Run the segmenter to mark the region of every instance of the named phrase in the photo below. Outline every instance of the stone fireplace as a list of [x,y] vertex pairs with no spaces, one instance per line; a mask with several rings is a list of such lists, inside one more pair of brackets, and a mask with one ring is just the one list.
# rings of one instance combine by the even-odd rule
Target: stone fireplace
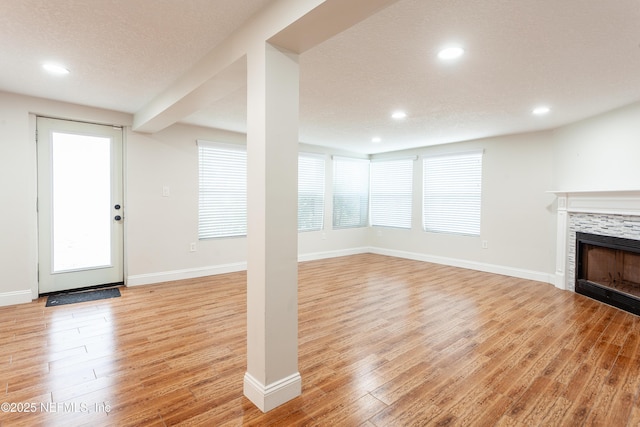
[[[617,306],[624,305],[623,310],[634,311],[628,307],[637,303],[626,299],[638,300],[638,310],[640,310],[640,286],[633,285],[640,280],[640,238],[640,191],[602,191],[598,192],[554,192],[558,197],[556,265],[556,286],[565,290],[575,291]],[[611,297],[613,291],[622,294],[624,302],[619,303],[617,296]]]

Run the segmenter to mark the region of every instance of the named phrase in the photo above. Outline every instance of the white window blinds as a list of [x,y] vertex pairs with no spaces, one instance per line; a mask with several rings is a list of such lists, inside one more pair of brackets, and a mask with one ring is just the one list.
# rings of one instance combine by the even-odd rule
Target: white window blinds
[[298,231],[317,231],[323,229],[324,206],[325,184],[325,156],[309,154],[300,154],[298,161]]
[[363,227],[367,226],[369,195],[369,160],[338,157],[334,157],[333,170],[333,227],[337,229],[344,228]]
[[371,176],[371,195],[370,210],[372,226],[380,226],[404,228],[411,228],[412,206],[413,158],[373,161],[370,166]]
[[247,228],[246,156],[246,151],[244,147],[198,141],[199,156],[199,239],[241,236],[245,236]]
[[455,233],[471,235],[480,235],[481,200],[482,152],[471,152],[423,158],[423,224],[425,231]]

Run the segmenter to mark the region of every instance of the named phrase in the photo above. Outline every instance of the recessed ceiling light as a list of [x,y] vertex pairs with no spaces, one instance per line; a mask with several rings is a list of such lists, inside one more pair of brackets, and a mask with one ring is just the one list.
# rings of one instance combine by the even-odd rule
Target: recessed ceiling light
[[399,120],[403,119],[407,117],[407,113],[403,111],[396,111],[390,116],[394,119]]
[[546,106],[538,106],[540,107],[537,107],[531,112],[535,115],[544,115],[549,113],[550,112],[550,108]]
[[383,140],[379,137],[373,137],[371,141],[374,143],[379,143]]
[[50,63],[45,63],[44,65],[43,63],[43,68],[47,71],[52,74],[60,75],[64,75],[69,74],[69,70],[66,68],[58,64]]
[[441,60],[451,60],[456,59],[460,57],[464,54],[464,49],[458,46],[453,46],[455,47],[451,47],[445,48],[439,51],[438,56]]

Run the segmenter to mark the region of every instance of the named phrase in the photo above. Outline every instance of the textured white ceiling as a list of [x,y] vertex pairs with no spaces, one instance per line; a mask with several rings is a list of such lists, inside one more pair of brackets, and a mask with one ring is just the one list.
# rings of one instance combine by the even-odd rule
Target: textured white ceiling
[[[360,152],[370,153],[551,128],[607,111],[640,100],[640,2],[636,0],[535,0],[471,2],[467,0],[402,0],[301,56],[300,141]],[[0,0],[0,90],[27,94],[134,113],[184,73],[242,22],[271,1],[267,0],[48,0]],[[186,122],[244,132],[246,122],[246,90],[240,89],[207,109],[186,118]],[[454,41],[466,48],[466,55],[454,64],[443,64],[436,59],[438,48]],[[66,63],[73,73],[63,79],[49,77],[40,71],[40,61],[51,58]],[[551,105],[552,113],[543,117],[531,116],[531,109],[540,103]],[[389,118],[392,110],[403,107],[410,116],[398,123]],[[371,143],[372,136],[381,136],[383,143]]]
[[[271,0],[0,0],[0,90],[72,102],[133,113],[193,66],[192,65]],[[42,61],[55,61],[65,64],[72,73],[63,79],[43,73],[41,66]]]
[[[334,93],[341,97],[333,105],[348,105],[332,112],[343,128],[359,136],[364,148],[369,144],[371,134],[380,133],[383,140],[401,147],[439,143],[540,129],[580,119],[640,99],[640,3],[636,0],[534,0],[520,1],[486,0],[476,3],[463,0],[404,0],[311,53],[303,62],[310,75],[303,80],[303,94],[313,93],[317,102],[303,103],[305,117],[318,117],[331,110],[328,98],[320,93]],[[452,41],[465,46],[466,55],[456,64],[443,64],[436,59],[438,48]],[[396,108],[405,108],[410,116],[405,123],[394,125],[388,119],[390,111]],[[543,118],[530,116],[531,109],[539,103],[548,103],[553,109],[553,114]],[[331,136],[327,131],[313,127],[308,138]],[[336,68],[321,67],[323,56],[333,57]],[[322,78],[325,85],[306,85]],[[349,128],[350,123],[359,123],[358,129]],[[369,106],[362,111],[355,106]]]

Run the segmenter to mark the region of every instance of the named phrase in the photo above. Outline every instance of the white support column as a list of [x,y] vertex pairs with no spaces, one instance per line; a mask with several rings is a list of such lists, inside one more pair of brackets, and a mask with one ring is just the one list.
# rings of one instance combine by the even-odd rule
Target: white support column
[[247,312],[247,371],[244,378],[244,393],[261,411],[266,412],[301,394],[301,378],[298,371],[297,250],[297,170],[298,148],[299,76],[298,56],[263,42],[254,44],[247,54],[248,101],[247,114],[248,239]]
[[558,194],[557,199],[558,203],[557,210],[556,263],[556,268],[554,284],[557,288],[567,290],[566,281],[567,246],[567,230],[568,224],[567,197],[563,194]]

